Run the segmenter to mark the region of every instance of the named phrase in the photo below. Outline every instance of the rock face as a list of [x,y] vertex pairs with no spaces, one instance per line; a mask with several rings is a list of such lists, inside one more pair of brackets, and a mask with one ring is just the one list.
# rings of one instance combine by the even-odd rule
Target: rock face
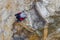
[[[29,10],[31,8],[31,4],[32,4],[34,0],[0,0],[0,40],[8,40],[6,39],[11,40],[12,40],[12,38],[13,32],[11,31],[12,27],[13,22],[14,24],[15,18],[15,14],[18,12],[25,10]],[[48,4],[50,5],[44,6],[47,7],[47,8],[50,12],[51,14],[50,15],[55,13],[55,11],[60,11],[60,0],[47,0],[51,3]],[[52,10],[52,11],[51,12],[51,10]]]
[[1,0],[0,3],[1,1],[0,6],[1,4],[0,9],[0,14],[2,19],[0,19],[0,25],[1,23],[0,28],[1,28],[0,32],[1,30],[0,34],[1,32],[0,36],[0,40],[7,40],[7,39],[11,40],[11,38],[13,34],[12,30],[11,32],[13,21],[14,23],[14,15],[12,14],[14,14],[12,10],[12,5],[11,1],[5,0]]

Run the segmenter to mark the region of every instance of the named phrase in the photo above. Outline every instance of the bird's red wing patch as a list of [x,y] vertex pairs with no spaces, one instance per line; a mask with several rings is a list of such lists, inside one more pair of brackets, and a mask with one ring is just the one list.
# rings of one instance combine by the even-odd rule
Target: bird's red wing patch
[[20,18],[21,21],[25,19],[24,18]]

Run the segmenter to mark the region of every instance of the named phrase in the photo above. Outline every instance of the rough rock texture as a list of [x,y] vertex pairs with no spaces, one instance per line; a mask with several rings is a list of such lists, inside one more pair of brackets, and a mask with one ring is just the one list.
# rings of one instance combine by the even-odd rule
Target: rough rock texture
[[[32,0],[30,1],[30,0],[0,0],[0,40],[7,40],[8,39],[8,40],[12,40],[12,35],[13,35],[13,32],[11,30],[12,29],[12,25],[14,23],[15,20],[15,16],[14,16],[17,12],[23,11],[23,10],[29,10],[31,7],[30,6],[34,0]],[[50,2],[49,5],[46,6],[49,11],[52,10],[50,13],[52,14],[56,14],[55,10],[59,12],[60,11],[60,0],[48,0]],[[60,20],[60,17],[59,18],[55,18],[55,22],[56,24],[53,25],[54,27],[57,27],[55,26],[57,23],[56,22],[58,21],[59,22],[58,20]],[[57,25],[59,29],[60,28],[60,24]],[[51,9],[49,10],[49,9]],[[59,19],[57,20],[57,19]],[[56,15],[57,16],[57,15]]]

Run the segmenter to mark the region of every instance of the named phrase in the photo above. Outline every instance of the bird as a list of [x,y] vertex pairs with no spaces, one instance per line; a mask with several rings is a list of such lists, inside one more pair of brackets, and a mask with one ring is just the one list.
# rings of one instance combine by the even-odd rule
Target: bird
[[28,16],[23,12],[19,12],[16,14],[15,15],[18,23],[20,20],[20,22],[24,20],[26,20],[24,19]]

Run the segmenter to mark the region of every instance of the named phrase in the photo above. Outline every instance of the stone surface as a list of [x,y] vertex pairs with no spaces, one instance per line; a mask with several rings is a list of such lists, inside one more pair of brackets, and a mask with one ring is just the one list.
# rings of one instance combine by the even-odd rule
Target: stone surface
[[[13,31],[10,30],[12,29],[12,25],[16,19],[15,19],[15,15],[17,12],[23,11],[23,10],[29,10],[31,8],[31,6],[34,0],[0,0],[0,40],[7,40],[8,39],[8,40],[11,40],[12,39]],[[57,15],[55,16],[54,14],[57,14],[57,13],[55,13],[55,11],[60,11],[60,0],[48,0],[49,1],[49,5],[45,6],[49,11],[52,10],[50,13],[50,16],[52,14],[52,17],[54,18],[54,21],[55,21],[53,24],[50,25],[50,26],[52,25],[53,27],[56,27],[57,29],[60,28],[60,25],[59,22],[60,22],[60,17],[58,17],[56,18],[56,16],[59,16]],[[44,0],[45,1],[45,0]],[[46,1],[47,2],[47,1]],[[45,5],[45,4],[44,4]],[[54,15],[54,16],[53,16]],[[60,16],[60,15],[59,15]],[[28,25],[28,24],[27,24]],[[57,27],[56,26],[57,26]],[[35,38],[35,37],[34,38]],[[31,39],[31,38],[30,38]],[[32,40],[33,40],[33,39]]]

